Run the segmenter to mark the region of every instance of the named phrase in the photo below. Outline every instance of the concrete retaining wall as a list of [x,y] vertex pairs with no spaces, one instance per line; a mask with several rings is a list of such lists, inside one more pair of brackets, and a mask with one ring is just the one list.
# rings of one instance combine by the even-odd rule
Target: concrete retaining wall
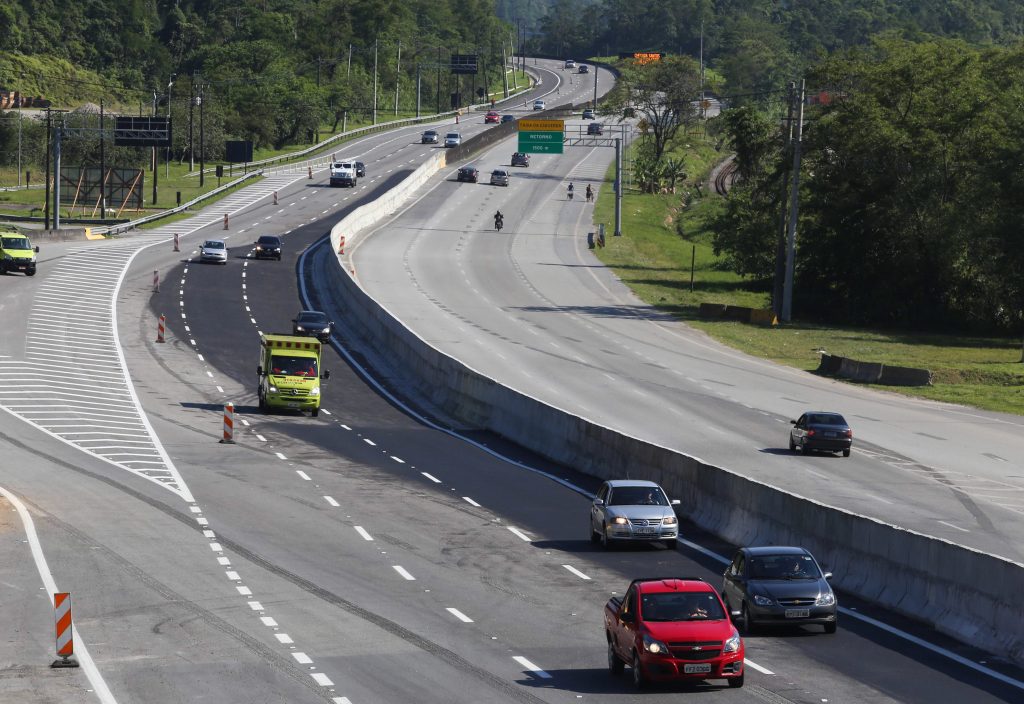
[[[334,297],[345,314],[342,325],[393,384],[425,399],[466,427],[488,429],[549,458],[601,478],[621,477],[626,466],[631,477],[661,482],[671,496],[681,498],[680,512],[698,525],[735,544],[799,544],[808,547],[834,574],[836,587],[923,621],[951,636],[1024,664],[1024,602],[1019,596],[1024,583],[1024,565],[922,535],[816,502],[707,464],[700,459],[633,438],[507,388],[427,344],[358,287],[340,258],[322,257],[316,271],[322,291]],[[335,253],[340,232],[354,233],[398,206],[393,201],[387,205],[377,201],[354,212],[331,230]],[[409,195],[412,183],[422,183],[432,166],[424,165],[395,191]]]
[[877,363],[868,363],[834,355],[822,354],[817,372],[832,375],[864,383],[873,383],[896,386],[917,386],[930,385],[932,381],[932,373],[926,369],[890,366]]

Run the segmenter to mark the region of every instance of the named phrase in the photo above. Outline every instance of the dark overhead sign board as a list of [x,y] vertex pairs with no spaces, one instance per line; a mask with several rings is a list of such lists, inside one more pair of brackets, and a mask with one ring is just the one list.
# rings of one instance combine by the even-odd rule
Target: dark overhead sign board
[[457,54],[451,54],[450,67],[451,73],[458,74],[478,74],[478,55],[473,54],[469,55]]
[[148,116],[144,117],[132,116],[117,116],[115,120],[114,144],[118,146],[153,147],[171,147],[171,122],[168,116]]

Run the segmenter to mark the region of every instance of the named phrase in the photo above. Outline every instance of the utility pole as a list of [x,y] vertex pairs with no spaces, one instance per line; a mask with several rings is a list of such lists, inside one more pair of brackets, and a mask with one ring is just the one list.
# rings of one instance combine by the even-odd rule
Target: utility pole
[[784,128],[787,132],[783,152],[783,162],[780,199],[780,220],[777,239],[775,271],[773,285],[772,305],[774,314],[781,319],[783,314],[782,307],[786,260],[787,226],[788,222],[787,217],[789,205],[789,170],[787,164],[791,152],[794,132],[795,82],[790,82],[788,90],[788,112]]
[[518,90],[516,70],[516,56],[515,41],[510,37],[511,64],[513,84],[513,89]]
[[704,23],[702,19],[701,23],[700,34],[700,51],[699,55],[700,77],[700,95],[701,115],[702,119],[706,119],[704,84],[705,75],[703,57],[703,43]]
[[502,61],[501,66],[503,81],[503,95],[506,100],[509,96],[507,59],[503,43],[502,41]]
[[195,92],[195,80],[196,72],[194,71],[192,76],[190,76],[189,114],[189,174],[194,170],[194,137],[193,126],[194,122]]
[[440,94],[441,86],[441,48],[440,46],[436,47],[438,52],[437,57],[437,76],[436,99],[436,110],[435,114],[440,114],[441,110]]
[[46,107],[46,153],[45,160],[46,164],[45,181],[44,216],[44,229],[50,229],[50,167],[51,145],[51,109]]
[[200,143],[199,148],[200,162],[199,183],[201,190],[204,186],[205,156],[204,110],[205,100],[205,85],[200,81],[198,98],[200,110]]
[[60,179],[61,157],[61,146],[62,130],[58,126],[54,131],[54,181],[53,198],[54,202],[53,207],[53,230],[59,230],[60,224],[60,215],[59,211],[60,199]]
[[346,79],[350,80],[351,75],[352,55],[353,48],[350,42],[348,54],[347,73]]
[[395,93],[394,114],[396,118],[398,116],[399,100],[400,73],[401,51],[401,41],[398,39],[398,45],[396,66]]
[[[167,110],[168,126],[169,128],[171,117],[171,108],[172,88],[176,74],[172,73],[168,84],[166,100],[167,98]],[[169,169],[171,145],[169,143],[165,149],[165,177],[169,178]]]
[[416,116],[418,119],[421,115],[421,94],[422,82],[421,67],[419,63],[417,63],[416,70],[417,81],[416,100]]
[[106,215],[106,179],[105,156],[104,103],[101,97],[100,102],[100,195],[101,219],[105,219]]
[[19,92],[17,103],[18,111],[18,179],[17,186],[20,188],[22,184],[22,120],[21,97]]
[[622,139],[618,137],[615,140],[615,221],[614,236],[621,236],[622,232],[621,227],[621,214],[622,192],[623,188],[622,179]]
[[374,52],[374,69],[373,92],[372,121],[373,126],[377,124],[377,104],[378,82],[378,39],[375,39]]
[[802,78],[799,95],[798,118],[794,143],[792,188],[790,199],[790,211],[788,233],[785,285],[783,296],[783,322],[789,322],[791,318],[795,256],[795,245],[798,209],[803,120],[804,110],[805,80]]
[[[154,145],[151,149],[152,185],[152,204],[156,205],[158,194],[158,149]],[[152,116],[157,116],[157,104],[158,94],[154,89],[153,94]]]

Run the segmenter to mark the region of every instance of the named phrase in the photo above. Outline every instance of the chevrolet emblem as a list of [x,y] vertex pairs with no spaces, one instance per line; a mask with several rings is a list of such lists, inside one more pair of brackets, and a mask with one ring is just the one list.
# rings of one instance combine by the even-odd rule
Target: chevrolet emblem
[[692,646],[692,651],[702,651],[702,646]]

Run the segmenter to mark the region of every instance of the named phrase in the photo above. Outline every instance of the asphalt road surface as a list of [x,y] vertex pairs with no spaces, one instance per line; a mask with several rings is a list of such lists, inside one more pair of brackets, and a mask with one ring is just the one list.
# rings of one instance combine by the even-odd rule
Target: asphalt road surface
[[[231,231],[220,230],[221,206],[173,226],[110,242],[45,245],[38,276],[0,278],[0,608],[7,638],[0,640],[0,702],[351,702],[669,702],[696,690],[709,702],[1010,702],[1021,694],[1012,669],[846,598],[839,633],[828,637],[810,628],[750,636],[747,687],[656,688],[641,695],[606,671],[600,609],[635,576],[658,573],[702,576],[717,584],[728,547],[683,526],[690,542],[674,552],[650,545],[604,553],[587,541],[584,526],[595,480],[545,463],[487,436],[466,440],[435,429],[381,395],[332,348],[323,365],[332,370],[320,418],[255,412],[258,331],[286,331],[301,304],[296,274],[301,258],[352,205],[386,191],[423,156],[416,129],[372,136],[352,148],[369,166],[365,191],[329,190],[325,173],[296,181],[266,179],[234,200]],[[80,669],[53,669],[53,617],[45,575],[73,597]],[[285,233],[284,261],[253,261],[247,243],[268,232]],[[196,245],[205,237],[228,237],[231,255],[226,266],[196,264]],[[236,444],[221,444],[222,405],[236,403]],[[157,314],[167,315],[166,343],[155,343]],[[172,253],[168,237],[183,232],[183,252]],[[885,621],[899,634],[870,625],[859,613]]]

